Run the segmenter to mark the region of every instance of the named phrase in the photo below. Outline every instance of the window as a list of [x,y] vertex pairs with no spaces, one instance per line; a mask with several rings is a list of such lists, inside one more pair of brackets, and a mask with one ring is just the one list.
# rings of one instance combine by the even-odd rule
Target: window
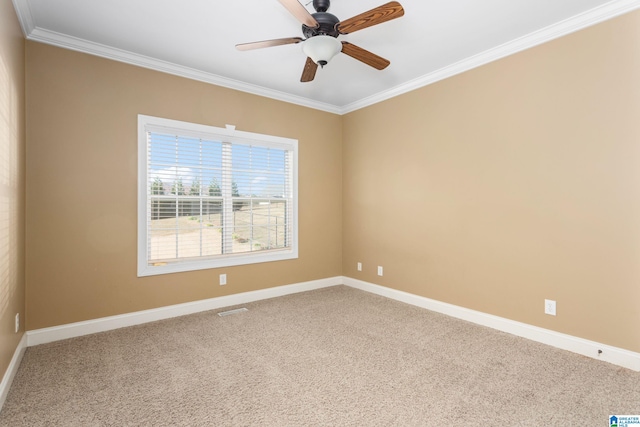
[[142,276],[273,261],[297,258],[297,140],[238,131],[232,126],[220,128],[140,115],[138,119],[139,168],[138,247],[138,276]]

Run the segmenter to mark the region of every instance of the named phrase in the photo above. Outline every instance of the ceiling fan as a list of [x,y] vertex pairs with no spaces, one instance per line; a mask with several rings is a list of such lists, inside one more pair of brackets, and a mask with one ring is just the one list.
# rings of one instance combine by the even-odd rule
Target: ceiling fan
[[342,34],[347,34],[403,16],[404,10],[398,1],[392,1],[346,20],[342,21],[332,14],[327,12],[330,6],[330,0],[313,0],[313,6],[316,12],[312,14],[297,0],[278,0],[284,7],[302,23],[302,31],[305,38],[293,37],[246,43],[236,45],[237,49],[243,51],[282,45],[302,43],[303,50],[307,57],[300,82],[308,82],[314,79],[319,64],[323,68],[337,53],[341,52],[374,68],[381,70],[389,65],[390,61],[346,41],[338,42],[337,37]]

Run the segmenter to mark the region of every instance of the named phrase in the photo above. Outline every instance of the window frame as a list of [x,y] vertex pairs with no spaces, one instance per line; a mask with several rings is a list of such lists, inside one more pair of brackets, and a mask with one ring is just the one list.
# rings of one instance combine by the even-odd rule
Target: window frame
[[[138,277],[253,264],[294,259],[298,259],[298,140],[294,139],[235,130],[235,126],[229,125],[224,128],[138,114],[138,226],[137,273]],[[149,153],[147,132],[158,132],[169,133],[181,136],[194,137],[226,143],[260,146],[288,150],[291,154],[291,199],[292,199],[290,248],[209,256],[198,259],[178,260],[163,265],[149,266],[148,240],[149,226],[148,210],[150,191],[150,176],[148,176]]]

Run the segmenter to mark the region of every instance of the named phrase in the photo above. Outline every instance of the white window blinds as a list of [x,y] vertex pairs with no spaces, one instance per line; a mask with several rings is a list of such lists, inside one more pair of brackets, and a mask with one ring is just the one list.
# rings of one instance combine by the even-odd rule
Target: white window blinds
[[139,116],[140,138],[144,140],[144,165],[140,165],[144,171],[143,207],[144,221],[138,220],[144,228],[144,236],[139,243],[139,252],[144,252],[144,260],[139,259],[139,275],[144,275],[285,259],[297,257],[297,206],[296,175],[297,141],[224,129],[142,116]]

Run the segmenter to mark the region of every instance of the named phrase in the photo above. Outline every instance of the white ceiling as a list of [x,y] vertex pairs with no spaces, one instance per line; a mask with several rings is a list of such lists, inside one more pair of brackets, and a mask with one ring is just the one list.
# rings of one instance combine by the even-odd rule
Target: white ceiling
[[[235,44],[284,37],[301,37],[301,25],[277,0],[117,0],[99,1],[77,0],[12,0],[27,38],[282,100],[340,114],[352,111],[619,15],[640,7],[639,0],[400,0],[406,12],[401,18],[340,37],[391,61],[391,65],[383,71],[376,70],[340,53],[323,69],[318,69],[314,82],[304,83],[299,82],[306,57],[298,44],[241,52],[235,49]],[[329,11],[343,20],[383,4],[388,0],[333,0]],[[314,12],[309,0],[302,0],[309,11]]]

